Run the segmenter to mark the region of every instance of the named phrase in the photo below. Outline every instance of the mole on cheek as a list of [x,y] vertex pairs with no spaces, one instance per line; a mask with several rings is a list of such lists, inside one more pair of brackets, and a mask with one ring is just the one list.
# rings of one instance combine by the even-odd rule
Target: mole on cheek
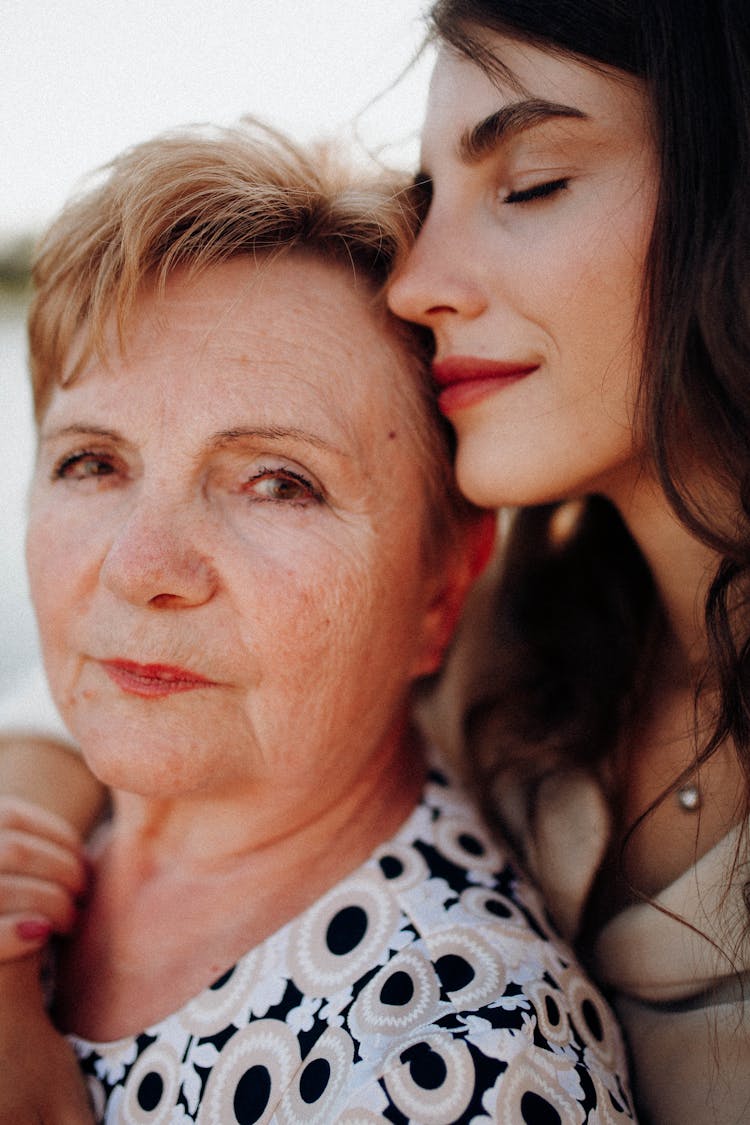
[[391,430],[388,434],[388,438],[389,440],[393,440],[395,439],[397,435],[395,430]]

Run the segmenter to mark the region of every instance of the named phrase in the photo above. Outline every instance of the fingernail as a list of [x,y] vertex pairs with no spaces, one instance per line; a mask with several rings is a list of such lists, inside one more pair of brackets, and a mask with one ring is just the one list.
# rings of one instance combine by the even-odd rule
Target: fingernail
[[21,940],[28,941],[35,941],[46,940],[52,932],[52,927],[49,922],[40,920],[24,920],[17,923],[15,928],[18,936]]

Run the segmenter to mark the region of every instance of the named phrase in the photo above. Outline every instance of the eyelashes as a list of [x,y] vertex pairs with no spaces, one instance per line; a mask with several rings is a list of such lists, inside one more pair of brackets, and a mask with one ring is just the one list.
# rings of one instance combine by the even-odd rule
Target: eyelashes
[[[286,466],[261,465],[242,484],[239,491],[252,501],[298,507],[324,502],[323,492],[312,480],[299,471]],[[75,483],[102,482],[110,483],[106,478],[116,478],[123,471],[110,455],[88,450],[82,450],[64,456],[53,467],[50,479]]]
[[56,463],[53,469],[52,478],[62,480],[79,480],[94,479],[112,475],[116,471],[111,457],[89,450],[83,450],[65,456]]
[[[502,204],[517,205],[529,204],[542,201],[564,191],[569,187],[570,177],[559,177],[548,181],[544,181],[526,188],[519,189],[508,192],[502,200]],[[415,209],[419,227],[424,223],[431,205],[433,193],[433,183],[430,177],[423,173],[418,173],[409,189],[411,202]]]
[[299,472],[286,468],[260,468],[244,485],[243,492],[252,499],[266,503],[287,504],[293,506],[301,506],[311,503],[320,503],[323,499],[322,493],[312,482]]
[[509,192],[502,201],[506,204],[524,204],[548,198],[568,188],[569,184],[569,178],[559,178],[554,180],[543,182],[527,188]]

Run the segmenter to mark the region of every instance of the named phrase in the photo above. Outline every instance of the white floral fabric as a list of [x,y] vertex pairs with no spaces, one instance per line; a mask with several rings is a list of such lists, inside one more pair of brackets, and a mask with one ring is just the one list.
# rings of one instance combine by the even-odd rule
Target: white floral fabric
[[112,1125],[271,1125],[359,1125],[387,1121],[394,1125],[505,1122],[515,1125],[577,1125],[633,1121],[623,1046],[612,1014],[567,947],[552,933],[535,891],[488,836],[467,797],[437,768],[431,769],[420,803],[397,834],[309,909],[267,939],[183,1008],[138,1035],[103,1044],[70,1037],[87,1079],[99,1121]]

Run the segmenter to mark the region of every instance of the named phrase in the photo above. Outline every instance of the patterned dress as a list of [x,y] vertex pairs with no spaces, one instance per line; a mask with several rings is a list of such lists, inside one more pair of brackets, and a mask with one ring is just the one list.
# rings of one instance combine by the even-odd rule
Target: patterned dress
[[386,1121],[395,1125],[502,1122],[512,1125],[569,1125],[633,1121],[624,1054],[613,1016],[566,946],[552,934],[535,891],[489,839],[469,800],[439,769],[431,769],[420,803],[396,835],[312,906],[243,957],[215,983],[176,1012],[137,1035],[109,1043],[93,1043],[71,1035],[100,1121],[111,1123],[230,1125],[363,1125]]

